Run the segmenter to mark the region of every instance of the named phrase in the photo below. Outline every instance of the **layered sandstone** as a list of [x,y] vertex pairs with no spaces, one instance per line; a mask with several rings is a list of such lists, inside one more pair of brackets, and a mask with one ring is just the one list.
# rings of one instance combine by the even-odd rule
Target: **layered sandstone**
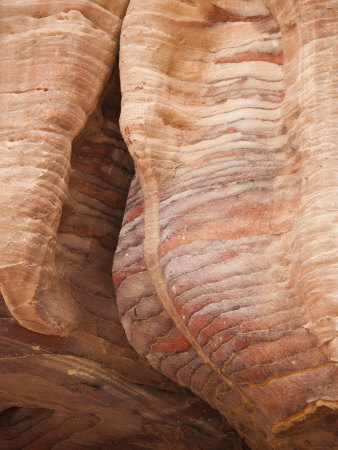
[[[337,184],[337,0],[130,0],[1,0],[0,5],[0,135],[1,155],[0,296],[0,448],[89,448],[206,450],[245,449],[244,437],[252,448],[312,449],[335,448],[337,427]],[[119,75],[116,60],[122,26],[120,66],[123,99],[121,125],[124,143],[119,132],[120,96]],[[117,310],[111,278],[111,268],[123,214],[124,220],[114,264],[114,281],[117,292]],[[126,197],[134,170],[128,149],[134,160],[136,172],[124,214]]]
[[0,226],[1,244],[0,290],[12,314],[21,324],[34,331],[61,335],[79,327],[83,321],[82,312],[72,297],[68,283],[56,254],[56,235],[61,216],[62,206],[67,196],[72,141],[85,125],[88,117],[96,108],[97,100],[110,73],[115,60],[121,23],[128,1],[109,2],[84,0],[70,1],[31,1],[12,0],[0,2],[1,30],[1,45],[0,52],[1,64],[0,109],[1,147],[1,221]]
[[114,277],[121,320],[131,344],[154,367],[176,382],[190,389],[223,414],[247,440],[252,448],[334,448],[336,442],[338,386],[337,379],[337,209],[337,64],[338,48],[336,42],[338,10],[336,1],[198,1],[132,0],[122,27],[120,65],[123,95],[121,129],[136,166],[137,178],[132,185],[114,264]]
[[[133,164],[119,131],[120,91],[116,58],[120,26],[127,2],[83,1],[46,1],[42,2],[2,1],[0,5],[1,28],[0,65],[1,166],[0,171],[1,193],[0,285],[4,300],[0,295],[0,448],[5,449],[39,448],[72,449],[116,448],[120,450],[133,448],[194,450],[200,447],[204,449],[245,448],[243,440],[207,404],[172,383],[142,360],[130,346],[120,323],[113,292],[111,268],[130,181],[134,171]],[[109,76],[110,80],[100,95]]]

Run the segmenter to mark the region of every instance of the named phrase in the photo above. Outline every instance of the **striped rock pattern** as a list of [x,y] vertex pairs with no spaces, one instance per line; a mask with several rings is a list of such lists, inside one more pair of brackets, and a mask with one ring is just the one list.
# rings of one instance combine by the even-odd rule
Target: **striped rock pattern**
[[[121,20],[110,13],[123,14],[126,3],[115,1],[0,2],[1,34],[0,94],[2,129],[0,180],[2,189],[1,262],[12,260],[30,270],[11,272],[8,265],[2,267],[1,278],[4,295],[10,281],[13,289],[6,297],[10,312],[0,294],[0,449],[109,449],[128,450],[135,447],[150,450],[221,450],[225,448],[240,450],[247,448],[244,442],[215,410],[156,371],[137,355],[126,339],[114,300],[111,267],[134,165],[119,132],[120,90],[116,67],[101,96],[100,92],[115,63],[116,41]],[[40,269],[48,272],[49,278],[43,279],[32,304],[18,311],[11,300],[23,301]],[[55,264],[43,266],[38,253],[27,254],[34,244],[41,252],[46,251],[55,256]],[[51,298],[48,286],[60,287],[60,295]],[[71,317],[67,301],[73,301],[75,314]],[[60,175],[62,164],[66,175],[70,161],[69,178]],[[83,124],[84,128],[73,141],[70,157],[70,143]],[[10,205],[11,198],[21,199],[20,204]],[[58,181],[65,191],[59,198]],[[11,122],[7,121],[6,111],[11,111]],[[67,131],[61,124],[74,127]],[[70,319],[75,329],[69,326]]]
[[[24,326],[38,332],[65,335],[71,330],[78,328],[84,320],[83,311],[72,296],[71,289],[64,274],[65,269],[56,249],[56,236],[61,216],[62,206],[67,197],[72,141],[84,126],[89,116],[95,109],[100,94],[109,77],[116,53],[121,24],[128,2],[123,0],[114,2],[82,0],[69,1],[63,0],[37,1],[5,0],[0,3],[1,30],[0,117],[1,166],[0,173],[1,196],[0,249],[0,290],[13,316]],[[99,194],[99,190],[83,181],[81,190],[84,195],[91,195],[93,201]],[[120,201],[108,193],[105,202]]]
[[334,448],[336,442],[338,394],[337,345],[338,282],[337,273],[337,100],[337,2],[308,0],[267,1],[131,0],[122,28],[120,65],[122,89],[121,130],[135,163],[137,175],[132,184],[114,263],[114,280],[121,319],[130,343],[153,367],[206,400],[232,423],[252,448]]
[[[190,393],[179,388],[149,367],[148,371],[133,352],[113,345],[98,338],[89,340],[86,336],[74,333],[67,337],[51,336],[33,332],[20,326],[11,316],[0,298],[0,449],[5,450],[37,449],[74,450],[84,449],[89,450],[105,449],[128,450],[135,448],[147,450],[222,450],[227,449],[248,450],[243,441],[229,425],[222,423],[221,417],[205,403]],[[129,358],[129,367],[125,364]]]

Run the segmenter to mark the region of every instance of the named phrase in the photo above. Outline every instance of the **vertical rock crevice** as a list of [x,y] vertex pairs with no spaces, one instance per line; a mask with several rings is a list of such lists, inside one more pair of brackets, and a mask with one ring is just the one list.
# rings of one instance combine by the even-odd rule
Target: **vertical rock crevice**
[[[69,449],[128,448],[166,449],[171,448],[186,450],[200,448],[214,450],[226,447],[245,449],[244,441],[209,406],[150,367],[129,345],[118,317],[111,278],[111,266],[133,168],[133,164],[119,131],[120,91],[115,57],[120,25],[127,2],[81,1],[61,1],[1,2],[1,40],[11,44],[5,58],[1,53],[1,103],[9,102],[8,109],[30,107],[26,120],[22,110],[9,128],[2,133],[5,158],[0,174],[3,191],[2,205],[4,212],[11,208],[13,221],[9,223],[4,214],[0,229],[3,239],[0,249],[2,257],[1,288],[10,311],[0,295],[0,445],[2,449],[48,447]],[[10,259],[23,266],[14,273],[6,261]],[[2,125],[9,125],[2,107]],[[100,97],[113,65],[113,74]],[[19,178],[21,189],[14,191]],[[37,124],[33,131],[29,128],[32,122]],[[10,204],[14,197],[20,203]],[[44,251],[49,257],[40,259]]]

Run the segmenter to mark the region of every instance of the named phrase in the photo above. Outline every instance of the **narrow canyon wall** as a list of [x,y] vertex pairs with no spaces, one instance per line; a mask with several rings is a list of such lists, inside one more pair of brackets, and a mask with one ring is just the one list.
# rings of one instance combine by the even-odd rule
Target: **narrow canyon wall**
[[1,195],[0,250],[1,256],[0,339],[0,449],[128,449],[143,448],[156,450],[172,448],[184,450],[234,448],[241,450],[245,448],[244,440],[207,404],[171,382],[141,359],[128,343],[116,307],[111,276],[111,268],[128,190],[134,167],[119,131],[120,91],[116,55],[120,29],[127,2],[59,1],[0,1],[0,47]]
[[121,39],[122,116],[120,121],[123,135],[135,162],[138,177],[131,189],[114,265],[114,277],[121,320],[131,344],[154,367],[179,384],[190,389],[224,415],[253,448],[334,448],[336,444],[338,383],[337,360],[337,169],[337,46],[336,41],[338,10],[336,1],[238,1],[177,1],[149,0],[141,3],[132,0],[123,24]]
[[337,88],[337,40],[338,0],[52,0],[0,0],[0,184],[1,188],[0,255],[0,448],[80,449],[237,450],[251,449],[336,449],[338,423],[337,330]]

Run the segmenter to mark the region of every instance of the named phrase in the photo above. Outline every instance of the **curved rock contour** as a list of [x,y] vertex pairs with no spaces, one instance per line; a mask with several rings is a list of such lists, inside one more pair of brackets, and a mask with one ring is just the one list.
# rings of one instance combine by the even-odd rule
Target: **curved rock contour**
[[[337,243],[337,111],[335,97],[337,86],[337,6],[335,1],[206,1],[132,0],[122,28],[120,65],[123,97],[121,129],[136,166],[137,176],[132,185],[114,266],[114,279],[122,322],[132,345],[152,366],[206,400],[232,423],[253,448],[334,448],[336,437],[338,389],[337,376]],[[312,431],[313,423],[317,423],[317,434]]]
[[115,59],[120,28],[127,5],[127,0],[114,2],[82,0],[71,1],[63,0],[37,1],[5,0],[0,3],[1,46],[0,51],[1,65],[0,118],[2,155],[0,175],[1,195],[0,289],[13,316],[24,326],[36,332],[64,335],[80,326],[82,313],[73,299],[62,266],[58,265],[56,253],[56,237],[63,205],[66,199],[69,173],[72,141],[85,125],[88,117],[95,109],[99,96],[108,77]]
[[[1,260],[26,261],[25,244],[29,247],[31,238],[54,257],[55,263],[44,268],[37,254],[28,255],[35,264],[27,267],[32,273],[23,270],[16,272],[17,280],[6,299],[9,306],[12,299],[24,300],[33,280],[36,272],[47,270],[50,276],[41,281],[39,291],[26,309],[12,310],[26,328],[13,319],[0,294],[0,446],[2,450],[47,448],[73,450],[99,448],[125,450],[135,446],[155,450],[173,448],[180,450],[246,448],[242,438],[210,407],[157,372],[138,356],[128,343],[118,317],[111,277],[111,267],[133,168],[133,164],[119,131],[120,93],[117,66],[101,96],[97,85],[93,95],[91,82],[102,81],[87,79],[87,75],[96,73],[88,65],[94,62],[91,52],[94,47],[98,61],[102,50],[105,56],[108,49],[96,47],[96,36],[102,36],[99,31],[83,34],[83,22],[74,18],[85,16],[111,33],[113,53],[108,64],[101,67],[108,74],[115,62],[113,39],[117,40],[119,30],[112,27],[114,20],[105,23],[104,17],[111,17],[100,6],[120,8],[117,1],[85,2],[39,2],[10,2],[0,2],[1,19],[7,15],[11,19],[1,21],[1,42],[7,45],[10,34],[15,43],[6,56],[2,47],[0,82],[8,83],[14,65],[7,62],[9,56],[23,67],[12,79],[11,94],[1,95],[2,112],[6,112],[5,102],[15,99],[19,107],[28,96],[33,115],[42,131],[36,134],[36,142],[22,141],[19,155],[13,151],[13,165],[0,168],[3,210],[8,212],[9,186],[14,192],[17,170],[23,176],[15,198],[23,200],[1,223]],[[64,111],[58,107],[63,95],[71,95],[74,103],[87,97],[95,108],[84,128],[72,143],[71,163],[67,193],[53,204],[45,204],[55,186],[45,182],[44,190],[34,185],[34,175],[41,177],[41,166],[28,170],[28,166],[41,162],[38,156],[46,158],[45,181],[49,179],[54,155],[52,146],[46,147],[47,125],[35,111],[41,101],[41,112],[55,113],[55,121],[62,120]],[[43,101],[39,89],[19,93],[24,80],[33,75],[58,84],[53,93]],[[48,27],[44,30],[24,32],[18,25],[24,22],[26,12],[36,17],[48,16]],[[35,226],[42,217],[49,223],[50,217],[57,217],[62,199],[63,203],[61,217],[55,218],[55,228],[46,234],[43,224],[28,234],[30,214],[35,213],[30,223]],[[22,137],[18,121],[16,129],[9,127],[1,131],[2,143],[15,142],[16,132]],[[2,272],[5,290],[12,278],[8,265]],[[54,38],[53,52],[39,55],[38,49],[47,47]],[[55,27],[55,11],[59,11],[57,17],[65,21],[65,26]],[[19,189],[31,183],[33,198]],[[55,297],[50,298],[49,286],[58,287]],[[35,49],[30,56],[32,33],[36,38]],[[14,241],[18,236],[20,222],[25,227],[19,241]],[[73,303],[75,311],[69,311],[68,301]],[[56,311],[59,328],[53,326]],[[36,159],[31,157],[33,143]],[[20,46],[20,55],[12,53]],[[14,178],[5,180],[5,172]],[[68,336],[50,336],[53,332]],[[52,317],[45,322],[47,311]],[[63,162],[68,165],[68,153]],[[26,329],[32,328],[45,334]],[[56,172],[53,180],[59,180]],[[15,163],[22,163],[21,169]]]

